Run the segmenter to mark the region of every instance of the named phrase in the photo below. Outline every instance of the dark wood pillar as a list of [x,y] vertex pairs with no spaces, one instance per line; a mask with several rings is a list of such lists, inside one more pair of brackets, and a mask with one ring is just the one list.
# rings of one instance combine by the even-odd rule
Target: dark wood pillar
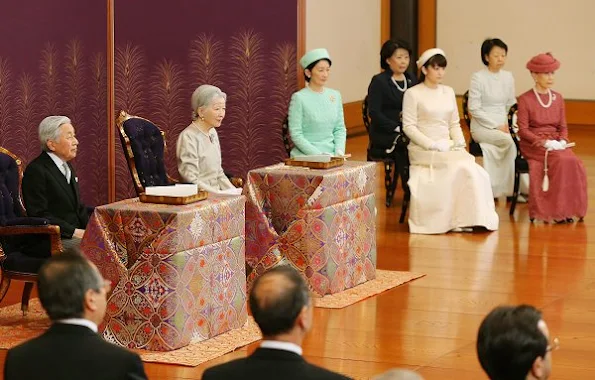
[[411,59],[411,68],[415,69],[415,62],[419,54],[418,49],[418,0],[391,0],[391,34],[390,32],[391,38],[398,38],[404,40],[411,46],[413,53]]

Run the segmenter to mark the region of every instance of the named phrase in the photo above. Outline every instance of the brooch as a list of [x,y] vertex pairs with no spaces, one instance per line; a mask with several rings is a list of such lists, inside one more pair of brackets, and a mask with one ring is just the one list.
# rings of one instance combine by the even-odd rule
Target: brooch
[[335,101],[335,97],[332,95],[331,94],[329,98],[332,103],[336,102]]

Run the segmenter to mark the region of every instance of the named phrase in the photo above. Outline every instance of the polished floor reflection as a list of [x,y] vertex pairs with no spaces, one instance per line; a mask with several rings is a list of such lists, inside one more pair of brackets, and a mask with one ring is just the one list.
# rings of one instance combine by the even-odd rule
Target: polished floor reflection
[[[377,193],[378,217],[377,222],[378,268],[426,273],[426,277],[341,310],[315,309],[315,328],[304,344],[305,357],[312,362],[359,379],[365,379],[394,367],[415,369],[427,379],[485,379],[475,355],[475,335],[482,317],[494,306],[504,303],[530,303],[542,309],[552,334],[560,338],[561,349],[554,353],[554,379],[595,379],[595,308],[591,307],[595,302],[595,212],[592,206],[584,222],[563,225],[529,224],[527,205],[519,204],[513,219],[508,214],[508,204],[497,203],[501,229],[493,233],[454,233],[435,236],[409,235],[406,224],[398,225],[402,192],[397,192],[393,206],[388,210],[384,205],[383,170],[378,166]],[[150,379],[200,379],[203,370],[212,365],[244,356],[258,345],[253,344],[235,352],[195,368],[167,365],[145,364]],[[576,153],[584,160],[591,190],[595,182],[595,153],[591,148],[595,143],[595,133],[592,127],[571,127],[571,139],[577,142]],[[348,151],[353,152],[354,159],[365,159],[366,136],[348,139]],[[3,304],[19,302],[19,290],[16,286]],[[0,361],[5,357],[5,351],[0,351]],[[595,192],[590,190],[592,205]]]

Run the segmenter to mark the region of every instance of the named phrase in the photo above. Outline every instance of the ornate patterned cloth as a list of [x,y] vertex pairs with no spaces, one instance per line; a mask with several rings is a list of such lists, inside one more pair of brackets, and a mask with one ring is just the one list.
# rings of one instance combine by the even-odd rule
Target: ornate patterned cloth
[[89,223],[81,245],[83,251],[97,266],[104,277],[112,281],[114,289],[108,300],[106,317],[100,329],[106,339],[122,346],[159,351],[168,351],[183,347],[192,342],[201,341],[242,326],[247,320],[246,300],[245,243],[244,225],[245,219],[244,197],[224,197],[210,196],[208,200],[190,205],[176,206],[142,203],[136,198],[97,207]]
[[375,278],[376,258],[375,213],[375,165],[371,163],[348,161],[341,167],[324,170],[314,170],[276,165],[250,171],[244,191],[247,195],[246,212],[246,261],[248,289],[254,280],[268,269],[282,262],[289,262],[303,274],[313,291],[319,295],[336,293]]

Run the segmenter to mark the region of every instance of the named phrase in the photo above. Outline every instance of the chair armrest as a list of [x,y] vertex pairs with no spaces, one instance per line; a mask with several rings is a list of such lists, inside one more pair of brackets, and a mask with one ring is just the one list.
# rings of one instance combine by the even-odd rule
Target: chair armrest
[[60,227],[56,225],[31,226],[27,225],[16,225],[14,226],[10,226],[0,227],[0,236],[22,235],[35,234],[46,234],[50,236],[51,253],[54,254],[61,252],[63,249],[60,233]]
[[239,177],[234,177],[232,174],[228,173],[224,173],[225,175],[236,188],[242,188],[244,184],[244,182],[243,178]]
[[242,178],[238,177],[230,177],[230,182],[237,188],[242,188],[244,184],[244,180]]
[[168,175],[167,174],[167,178],[170,184],[180,183],[180,181]]
[[50,224],[48,219],[37,217],[18,217],[5,220],[0,224],[0,226],[44,226]]

